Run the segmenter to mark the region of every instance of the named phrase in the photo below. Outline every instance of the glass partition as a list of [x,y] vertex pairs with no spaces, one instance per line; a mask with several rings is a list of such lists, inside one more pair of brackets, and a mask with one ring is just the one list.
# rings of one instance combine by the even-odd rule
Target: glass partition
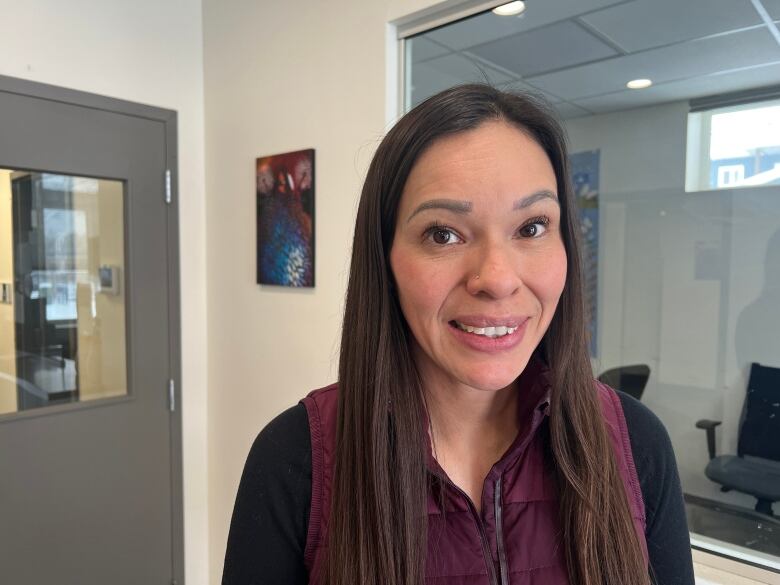
[[[525,10],[507,18],[489,10],[405,39],[404,102],[405,111],[442,89],[470,81],[487,81],[500,88],[532,92],[545,98],[558,113],[569,136],[574,185],[581,207],[591,319],[591,352],[594,374],[640,399],[661,419],[669,432],[678,462],[693,543],[780,571],[780,471],[780,166],[777,117],[780,71],[766,16],[747,3],[742,7],[698,1],[671,3],[661,12],[653,0],[584,0],[576,2],[524,3]],[[690,99],[716,96],[729,107],[691,114]],[[650,78],[643,90],[628,89],[633,78]]]
[[124,280],[124,184],[119,181],[7,169],[0,169],[0,415],[66,403],[126,395],[126,328]]
[[612,385],[634,394],[660,418],[669,432],[677,459],[693,542],[772,567],[780,568],[780,523],[774,513],[780,485],[780,248],[780,185],[721,188],[691,192],[685,191],[688,103],[680,101],[631,110],[565,120],[573,151],[599,152],[599,184],[595,198],[598,218],[597,319],[594,324],[598,350],[593,356],[594,373],[602,376],[618,368],[643,367],[646,375],[637,389],[631,379],[612,378]]
[[687,506],[691,532],[780,558],[780,521],[772,515],[772,494],[780,491],[780,325],[780,187],[686,193],[681,189],[600,194],[601,227],[599,357],[594,362],[597,373],[628,364],[648,365],[650,376],[639,398],[662,420],[673,442]]

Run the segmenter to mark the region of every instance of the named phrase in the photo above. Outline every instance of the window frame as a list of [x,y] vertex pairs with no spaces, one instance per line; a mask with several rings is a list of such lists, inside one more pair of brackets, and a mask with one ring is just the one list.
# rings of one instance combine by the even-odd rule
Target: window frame
[[725,189],[738,189],[749,188],[753,186],[766,187],[766,184],[756,185],[735,185],[711,186],[710,177],[713,161],[710,157],[712,121],[712,116],[768,107],[780,107],[780,91],[776,94],[763,91],[756,91],[752,100],[745,92],[741,92],[738,99],[730,103],[728,94],[690,101],[691,106],[687,120],[685,172],[685,192],[689,193]]

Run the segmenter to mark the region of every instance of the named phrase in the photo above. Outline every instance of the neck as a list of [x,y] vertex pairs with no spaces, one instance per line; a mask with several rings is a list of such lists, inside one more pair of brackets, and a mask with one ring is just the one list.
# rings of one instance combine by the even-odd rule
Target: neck
[[476,390],[459,384],[447,385],[424,385],[430,423],[430,432],[434,447],[434,452],[441,463],[440,454],[451,453],[463,457],[475,456],[492,458],[491,464],[508,448],[517,434],[517,392],[514,384],[497,391]]

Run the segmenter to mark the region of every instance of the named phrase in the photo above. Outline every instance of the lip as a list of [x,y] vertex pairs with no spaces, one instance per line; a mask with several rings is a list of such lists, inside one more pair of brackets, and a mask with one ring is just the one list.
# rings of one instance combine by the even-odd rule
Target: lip
[[501,317],[494,317],[482,315],[462,315],[453,319],[453,320],[465,325],[482,328],[487,327],[495,327],[500,326],[511,327],[515,327],[526,321],[529,317],[512,315]]
[[517,346],[523,339],[529,318],[496,319],[484,317],[478,319],[472,318],[455,319],[461,323],[476,327],[505,326],[518,327],[514,332],[497,338],[492,338],[463,331],[451,322],[448,323],[448,328],[457,342],[473,350],[488,353],[497,353],[510,350]]

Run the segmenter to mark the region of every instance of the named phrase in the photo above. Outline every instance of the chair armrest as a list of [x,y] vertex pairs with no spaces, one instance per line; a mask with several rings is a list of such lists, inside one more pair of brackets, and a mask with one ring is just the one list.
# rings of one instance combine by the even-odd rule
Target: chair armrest
[[715,428],[721,424],[721,421],[717,421],[702,419],[696,422],[695,427],[706,430],[708,451],[710,459],[714,459],[716,455],[715,448]]

